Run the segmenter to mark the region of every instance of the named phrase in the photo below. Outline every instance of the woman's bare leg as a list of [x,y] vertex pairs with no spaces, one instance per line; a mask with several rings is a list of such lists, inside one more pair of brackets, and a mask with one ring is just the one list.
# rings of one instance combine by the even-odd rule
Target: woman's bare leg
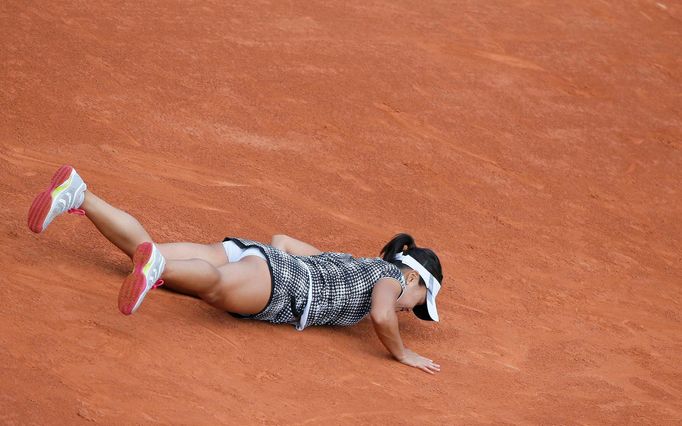
[[[246,315],[260,312],[269,301],[271,290],[271,279],[267,262],[257,257],[249,256],[238,262],[230,263],[221,243],[206,245],[190,243],[170,243],[157,246],[166,259],[166,265],[162,277],[169,288],[187,294],[198,296],[216,308]],[[153,239],[139,221],[129,214],[115,207],[88,191],[81,207],[103,236],[132,258],[138,245]]]
[[100,232],[104,236],[112,243],[132,259],[134,253],[137,246],[143,242],[152,240],[149,234],[135,218],[126,212],[112,206],[105,201],[98,197],[90,191],[86,191],[84,200],[80,208],[84,210],[87,216]]
[[[154,241],[138,220],[128,213],[113,206],[97,196],[90,191],[86,191],[84,200],[81,208],[100,232],[104,236],[127,255],[132,258],[136,248],[141,243],[147,241]],[[158,244],[157,246],[166,259],[202,259],[215,266],[221,266],[228,262],[224,249],[221,243],[207,245],[191,243],[169,243],[165,244]]]
[[248,256],[240,261],[226,264],[217,268],[208,262],[201,259],[175,260],[167,260],[165,269],[162,276],[168,287],[183,293],[197,295],[209,304],[219,309],[246,315],[258,313],[266,306],[271,294],[271,276],[266,262],[258,257]]

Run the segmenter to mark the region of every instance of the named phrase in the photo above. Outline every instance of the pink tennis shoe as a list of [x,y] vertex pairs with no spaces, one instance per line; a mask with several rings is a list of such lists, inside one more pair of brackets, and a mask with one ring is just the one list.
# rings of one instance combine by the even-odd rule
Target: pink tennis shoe
[[165,266],[165,260],[158,248],[152,242],[143,242],[137,246],[136,250],[133,257],[133,270],[129,276],[124,280],[119,292],[118,303],[119,309],[124,315],[129,315],[135,312],[139,307],[149,291],[164,284],[160,278]]
[[50,185],[47,189],[36,196],[29,210],[28,219],[28,225],[30,230],[36,233],[40,233],[45,230],[50,223],[58,216],[65,212],[80,214],[85,214],[84,211],[79,209],[84,200],[85,194],[87,187],[83,180],[78,174],[72,166],[64,165],[59,168],[53,176]]

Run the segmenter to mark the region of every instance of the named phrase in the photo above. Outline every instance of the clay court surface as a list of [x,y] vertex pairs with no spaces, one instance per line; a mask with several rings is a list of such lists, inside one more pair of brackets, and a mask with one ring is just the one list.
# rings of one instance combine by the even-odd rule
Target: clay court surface
[[[248,2],[244,5],[222,2],[0,2],[0,264],[0,424],[158,423],[211,424],[681,424],[682,410],[682,6],[672,0],[515,1]],[[138,217],[157,241],[215,242],[232,235],[267,241],[277,232],[308,240],[322,249],[372,257],[396,232],[407,231],[440,255],[445,277],[439,303],[442,321],[435,325],[401,314],[401,331],[407,346],[441,364],[442,372],[434,377],[392,361],[375,336],[369,319],[352,328],[312,328],[298,333],[292,326],[237,320],[194,299],[165,291],[153,291],[136,314],[125,318],[117,310],[117,293],[131,264],[82,217],[64,215],[39,237],[28,231],[25,217],[32,199],[62,163],[74,164],[95,193]]]

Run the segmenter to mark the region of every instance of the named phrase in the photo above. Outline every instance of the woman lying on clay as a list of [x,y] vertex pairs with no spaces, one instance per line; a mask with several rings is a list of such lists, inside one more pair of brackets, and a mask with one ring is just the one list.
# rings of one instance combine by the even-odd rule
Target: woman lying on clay
[[199,297],[212,306],[238,316],[279,323],[292,323],[300,330],[312,325],[353,325],[369,314],[380,341],[398,361],[432,374],[440,370],[440,365],[404,347],[399,331],[396,312],[412,310],[418,318],[429,321],[438,321],[435,299],[443,279],[439,258],[430,249],[417,247],[412,237],[406,234],[398,234],[381,249],[382,258],[355,258],[348,254],[321,251],[310,245],[285,235],[275,235],[270,245],[239,238],[227,238],[221,243],[207,245],[190,243],[154,244],[150,236],[137,220],[127,213],[112,206],[86,189],[86,185],[72,166],[61,166],[54,175],[48,188],[34,199],[28,215],[28,225],[33,232],[40,233],[60,214],[67,212],[86,215],[104,236],[133,260],[133,271],[124,281],[119,292],[118,303],[121,313],[129,315],[136,311],[150,290],[164,284],[176,291]]

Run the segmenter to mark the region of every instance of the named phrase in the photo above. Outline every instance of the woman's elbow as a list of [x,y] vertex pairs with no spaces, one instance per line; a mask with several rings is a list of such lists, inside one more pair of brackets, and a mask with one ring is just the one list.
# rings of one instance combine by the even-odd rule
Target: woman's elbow
[[377,325],[382,325],[387,324],[391,322],[392,318],[389,311],[381,310],[374,310],[370,312],[370,317],[373,323]]
[[281,234],[275,234],[277,235],[273,235],[271,245],[272,246],[281,250],[285,249],[286,242],[289,237],[287,235]]

